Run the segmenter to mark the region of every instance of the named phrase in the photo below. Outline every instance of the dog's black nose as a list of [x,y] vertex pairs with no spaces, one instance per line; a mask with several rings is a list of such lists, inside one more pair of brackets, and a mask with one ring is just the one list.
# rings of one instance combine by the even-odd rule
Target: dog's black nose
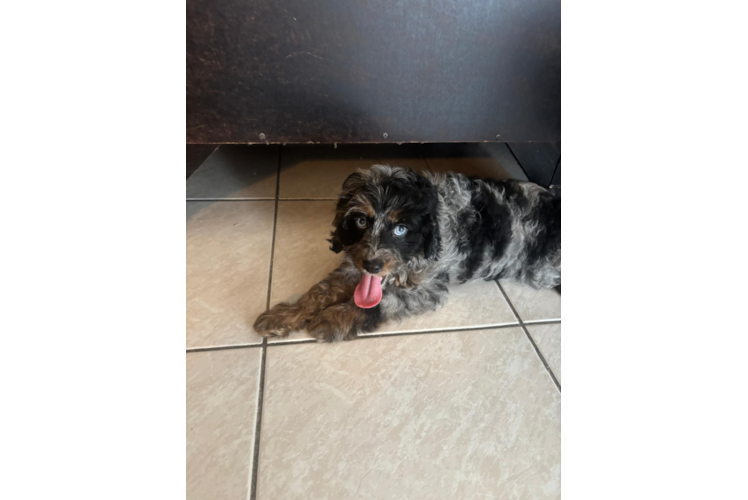
[[381,260],[363,260],[363,266],[366,271],[370,273],[375,274],[382,270],[383,264]]

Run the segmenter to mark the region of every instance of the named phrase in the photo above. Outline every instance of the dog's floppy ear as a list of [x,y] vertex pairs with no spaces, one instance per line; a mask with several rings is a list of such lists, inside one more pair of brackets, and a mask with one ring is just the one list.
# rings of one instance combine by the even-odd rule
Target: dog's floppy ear
[[336,228],[335,230],[331,232],[331,238],[326,241],[331,243],[330,249],[335,253],[339,253],[343,250],[343,246],[338,234],[340,228]]
[[334,229],[331,233],[331,238],[327,240],[331,245],[330,249],[337,254],[343,250],[343,245],[340,236],[341,230],[346,230],[344,217],[347,205],[356,190],[367,183],[361,173],[356,172],[349,175],[344,182],[342,188],[342,192],[339,197],[337,204],[337,209],[335,217],[332,223]]
[[330,248],[333,252],[338,253],[344,249],[340,237],[340,231],[346,229],[344,219],[346,202],[342,203],[339,199],[337,210],[332,225],[334,228],[331,234],[331,238],[326,240],[332,244]]
[[354,172],[347,177],[342,186],[342,192],[340,196],[341,198],[347,195],[350,198],[354,191],[359,188],[365,185],[366,181],[361,173],[357,172]]

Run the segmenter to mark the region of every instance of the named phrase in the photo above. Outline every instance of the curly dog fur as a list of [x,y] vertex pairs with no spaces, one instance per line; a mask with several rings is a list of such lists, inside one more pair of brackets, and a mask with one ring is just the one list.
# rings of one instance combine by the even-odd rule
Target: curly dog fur
[[[561,286],[561,201],[550,191],[530,182],[471,178],[457,173],[435,174],[394,167],[376,165],[348,176],[339,198],[330,241],[333,252],[345,252],[341,265],[324,280],[315,285],[296,302],[279,304],[259,316],[253,328],[262,336],[285,336],[290,332],[305,328],[320,341],[344,340],[375,329],[383,323],[434,310],[446,302],[450,283],[507,278],[544,288]],[[377,306],[366,309],[357,306],[353,299],[354,291],[365,272],[381,278],[382,298]]]

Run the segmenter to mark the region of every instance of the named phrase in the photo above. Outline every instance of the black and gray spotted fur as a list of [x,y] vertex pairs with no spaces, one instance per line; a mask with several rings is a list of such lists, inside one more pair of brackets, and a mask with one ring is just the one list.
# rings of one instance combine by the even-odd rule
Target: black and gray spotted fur
[[[447,302],[449,285],[476,280],[513,279],[540,288],[561,286],[561,201],[550,191],[530,182],[470,178],[462,174],[417,173],[402,168],[376,165],[371,168],[351,175],[343,184],[343,191],[339,198],[330,241],[332,251],[345,253],[340,267],[293,304],[279,304],[261,315],[255,323],[256,332],[266,336],[285,336],[291,331],[307,328],[312,335],[320,340],[348,339],[377,328],[382,323],[433,310]],[[362,310],[353,303],[352,295],[364,271],[382,277],[383,297],[378,306]],[[392,230],[397,225],[406,225],[407,233],[397,237]],[[361,229],[353,222],[363,216],[367,222],[365,229]]]

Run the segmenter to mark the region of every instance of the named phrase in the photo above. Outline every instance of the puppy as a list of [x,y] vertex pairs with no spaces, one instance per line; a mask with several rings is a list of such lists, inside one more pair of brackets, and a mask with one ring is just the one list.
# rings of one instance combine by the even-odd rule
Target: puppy
[[402,168],[376,165],[369,169],[352,174],[344,182],[332,225],[331,250],[344,253],[340,266],[325,279],[314,286],[295,303],[280,303],[259,316],[254,325],[255,330],[262,336],[286,336],[290,332],[305,328],[320,341],[345,340],[375,329],[383,323],[434,310],[446,302],[450,284],[477,280],[514,279],[539,288],[561,286],[561,201],[548,190],[530,182],[470,178],[462,174],[417,173]]

